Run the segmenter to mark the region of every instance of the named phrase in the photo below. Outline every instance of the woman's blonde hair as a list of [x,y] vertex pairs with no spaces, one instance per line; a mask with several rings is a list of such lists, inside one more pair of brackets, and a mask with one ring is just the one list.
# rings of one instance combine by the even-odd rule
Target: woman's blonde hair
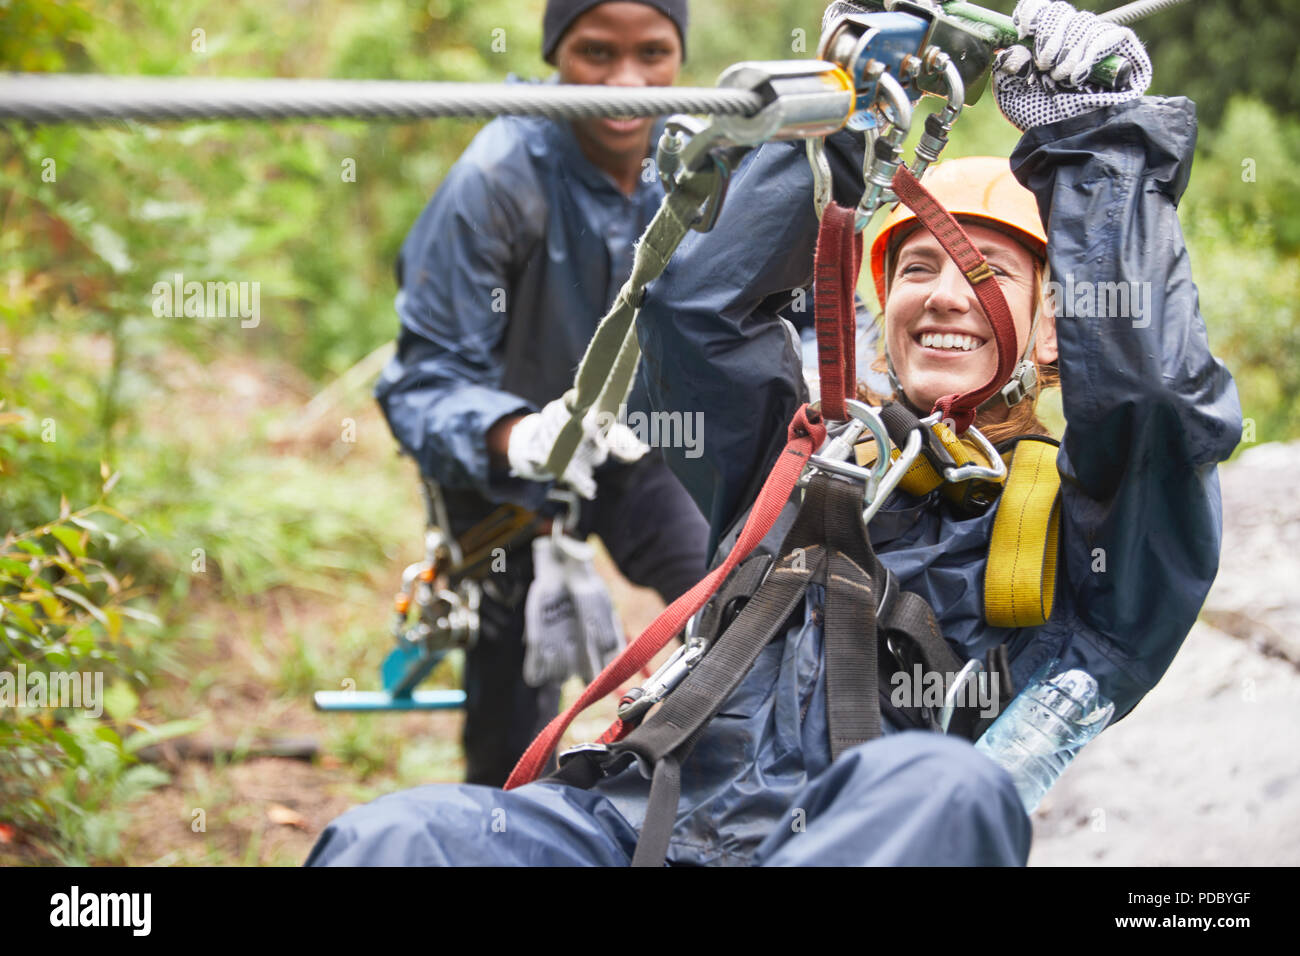
[[[981,413],[976,420],[976,427],[995,445],[1024,435],[1049,435],[1050,431],[1037,416],[1037,403],[1044,390],[1059,387],[1060,381],[1056,363],[1043,364],[1034,359],[1038,383],[1038,391],[1032,399],[1025,399],[1011,407],[1005,419],[1001,421],[988,421],[989,412]],[[1049,305],[1045,297],[1044,281],[1046,270],[1043,260],[1036,260],[1034,283],[1034,299],[1045,315]],[[859,381],[857,387],[858,400],[877,406],[893,399],[893,395],[882,395],[869,388],[865,382]],[[870,368],[884,377],[889,373],[884,352],[883,312],[879,319],[881,330],[878,353]]]

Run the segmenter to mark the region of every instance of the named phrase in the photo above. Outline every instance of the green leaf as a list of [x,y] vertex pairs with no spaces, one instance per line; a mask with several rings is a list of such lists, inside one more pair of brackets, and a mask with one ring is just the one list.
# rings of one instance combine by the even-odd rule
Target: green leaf
[[80,606],[86,610],[107,629],[109,626],[109,622],[103,611],[81,595],[67,588],[57,586],[53,588],[55,594]]
[[129,800],[149,790],[168,784],[171,778],[167,773],[158,767],[151,764],[142,764],[130,768],[122,774],[120,798],[124,800]]
[[137,752],[142,748],[161,741],[191,734],[203,727],[206,722],[200,718],[191,718],[172,721],[156,726],[148,726],[129,737],[125,742],[125,749],[131,753]]
[[94,534],[104,534],[102,527],[95,523],[83,517],[76,515],[70,515],[68,519],[70,522],[81,528]]
[[104,706],[107,713],[116,721],[121,722],[130,718],[138,708],[139,702],[138,697],[128,684],[119,681],[112,684],[104,693]]
[[30,566],[25,562],[10,557],[0,556],[0,569],[17,576],[19,579],[24,580],[32,573]]
[[75,556],[83,558],[87,555],[81,540],[81,533],[71,528],[64,526],[56,526],[51,528],[51,534],[67,548]]
[[77,580],[84,586],[89,586],[89,582],[84,572],[72,562],[61,559],[54,559],[54,564],[60,568],[66,573]]
[[[115,730],[107,725],[100,724],[95,727],[93,732],[94,737],[111,744],[120,751],[122,748],[122,740]],[[105,694],[106,698],[112,693],[113,687]],[[133,692],[131,697],[134,698]]]
[[12,616],[20,626],[29,633],[35,636],[39,636],[40,630],[34,619],[30,609],[23,604],[7,600],[0,603]]

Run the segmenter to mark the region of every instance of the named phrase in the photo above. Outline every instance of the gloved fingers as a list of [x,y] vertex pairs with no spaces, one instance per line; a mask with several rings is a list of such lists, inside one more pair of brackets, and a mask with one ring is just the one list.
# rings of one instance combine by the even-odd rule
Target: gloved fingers
[[1022,80],[1026,79],[1031,75],[1033,67],[1031,50],[1023,46],[1016,45],[998,52],[995,57],[994,64],[995,72],[1010,76],[1017,77]]
[[582,498],[589,501],[594,500],[596,496],[596,484],[589,468],[575,467],[572,462],[565,472],[563,482]]
[[1052,0],[1020,0],[1013,12],[1012,19],[1021,39],[1033,36],[1036,30],[1040,17],[1045,10],[1052,5]]
[[525,656],[523,668],[524,679],[531,686],[538,687],[562,682],[576,670],[575,648],[581,632],[577,611],[568,586],[564,555],[548,535],[535,539],[532,545],[534,575],[525,603]]
[[1127,28],[1101,21],[1089,14],[1086,22],[1069,34],[1063,51],[1051,73],[1054,80],[1077,88],[1085,83],[1090,72],[1102,59],[1123,47],[1132,34]]
[[1041,72],[1049,76],[1056,63],[1066,42],[1072,20],[1078,12],[1068,3],[1063,0],[1057,0],[1044,9],[1036,19],[1033,27],[1035,67]]
[[636,461],[645,455],[649,450],[648,444],[642,442],[632,430],[621,423],[614,423],[603,438],[610,456],[616,460],[625,463]]
[[554,440],[553,436],[548,437],[549,429],[542,413],[533,413],[522,418],[512,426],[507,445],[507,458],[512,476],[530,480],[548,480],[551,476],[544,469],[546,454]]
[[[1151,81],[1151,62],[1140,40],[1130,29],[1104,21],[1090,13],[1078,11],[1063,0],[1020,0],[1012,17],[1021,36],[1032,36],[1032,56],[1015,47],[1000,52],[995,60],[994,91],[998,106],[1009,120],[1022,131],[1134,99],[1144,93]],[[1096,86],[1087,79],[1099,62],[1114,53],[1127,59],[1133,70],[1127,89],[1107,90]]]
[[542,481],[554,478],[544,467],[557,438],[570,418],[570,413],[563,396],[547,403],[540,411],[526,416],[512,427],[507,446],[507,455],[511,475],[527,480]]
[[1151,81],[1152,71],[1150,60],[1144,46],[1133,31],[1127,27],[1112,25],[1112,29],[1097,31],[1086,40],[1074,71],[1068,82],[1076,86],[1085,85],[1088,75],[1096,65],[1112,54],[1117,54],[1129,61],[1132,71],[1128,89],[1144,93]]
[[594,470],[606,461],[607,450],[589,438],[583,438],[570,461],[564,473],[564,482],[581,497],[587,500],[593,500],[596,496],[596,483],[594,479]]

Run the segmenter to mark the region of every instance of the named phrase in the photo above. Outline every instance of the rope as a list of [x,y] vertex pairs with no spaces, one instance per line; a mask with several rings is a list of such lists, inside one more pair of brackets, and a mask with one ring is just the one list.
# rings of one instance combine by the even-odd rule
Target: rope
[[427,117],[471,117],[509,114],[571,119],[620,116],[652,116],[686,113],[750,115],[762,108],[762,98],[752,91],[723,88],[654,87],[624,88],[596,85],[442,83],[368,80],[158,78],[118,77],[89,74],[0,74],[0,118],[43,123],[92,123],[103,120],[180,121],[208,119],[244,119],[267,120],[338,117],[399,120]]

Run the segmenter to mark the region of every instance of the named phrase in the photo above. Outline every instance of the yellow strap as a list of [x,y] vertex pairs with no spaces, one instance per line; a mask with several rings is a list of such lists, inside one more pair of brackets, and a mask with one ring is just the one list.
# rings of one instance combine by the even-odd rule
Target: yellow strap
[[985,575],[985,614],[987,622],[998,627],[1016,628],[1043,625],[1050,616],[1054,600],[1059,531],[1059,499],[1060,477],[1056,465],[1057,447],[1049,442],[1026,439],[1017,443],[994,521]]

